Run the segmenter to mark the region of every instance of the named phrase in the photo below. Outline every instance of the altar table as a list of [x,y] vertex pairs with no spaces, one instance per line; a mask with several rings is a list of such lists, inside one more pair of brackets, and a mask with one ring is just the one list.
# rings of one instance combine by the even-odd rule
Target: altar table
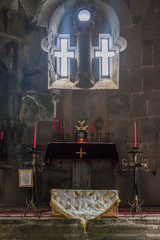
[[85,190],[75,189],[77,190],[71,189],[73,190],[67,189],[52,189],[51,192],[51,199],[50,204],[52,208],[52,215],[55,216],[64,216],[68,218],[76,219],[80,220],[85,230],[87,224],[89,220],[101,217],[101,216],[110,217],[118,217],[118,212],[119,194],[118,190]]
[[51,165],[54,160],[105,160],[111,160],[111,161],[114,167],[115,166],[118,160],[118,154],[117,152],[115,143],[109,142],[108,143],[104,142],[85,142],[81,143],[69,142],[51,142],[53,143],[49,143],[47,149],[45,159],[45,164],[47,165]]

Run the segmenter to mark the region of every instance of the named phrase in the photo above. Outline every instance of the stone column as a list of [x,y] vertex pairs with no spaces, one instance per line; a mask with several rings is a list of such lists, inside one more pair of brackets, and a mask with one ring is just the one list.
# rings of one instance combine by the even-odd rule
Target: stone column
[[89,88],[93,87],[93,83],[91,81],[91,33],[89,32],[78,32],[77,37],[77,62],[78,68],[77,73],[78,73],[77,77],[78,81],[76,84],[76,87],[83,88]]

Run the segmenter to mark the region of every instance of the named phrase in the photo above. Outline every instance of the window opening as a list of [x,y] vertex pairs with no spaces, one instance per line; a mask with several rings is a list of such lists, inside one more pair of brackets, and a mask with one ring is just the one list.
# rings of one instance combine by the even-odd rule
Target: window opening
[[90,20],[91,16],[90,12],[86,9],[83,9],[79,11],[78,14],[78,18],[81,22],[85,22]]
[[109,77],[110,73],[110,57],[113,57],[115,55],[115,51],[109,50],[109,38],[101,38],[100,41],[100,50],[95,50],[95,55],[94,53],[95,57],[99,58],[100,71],[100,75],[102,78]]
[[59,68],[60,76],[61,77],[65,77],[65,78],[69,76],[70,67],[70,63],[69,59],[71,58],[75,58],[75,52],[74,50],[70,50],[68,49],[69,43],[68,44],[69,40],[68,38],[60,38],[59,41],[60,46],[60,50],[54,50],[55,54],[55,57],[57,57],[57,73]]

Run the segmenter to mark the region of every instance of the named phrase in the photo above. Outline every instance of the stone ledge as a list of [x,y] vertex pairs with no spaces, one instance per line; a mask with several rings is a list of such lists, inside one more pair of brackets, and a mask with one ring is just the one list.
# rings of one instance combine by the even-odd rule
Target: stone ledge
[[130,217],[108,218],[91,220],[88,224],[86,231],[88,232],[85,234],[82,226],[79,220],[75,220],[63,218],[43,217],[0,217],[0,239],[31,239],[29,240],[36,239],[48,239],[57,240],[57,239],[64,240],[75,240],[79,239],[84,240],[104,240],[109,239],[126,240],[137,239],[135,240],[152,239],[160,239],[160,216],[158,217],[146,217],[142,219],[138,217]]

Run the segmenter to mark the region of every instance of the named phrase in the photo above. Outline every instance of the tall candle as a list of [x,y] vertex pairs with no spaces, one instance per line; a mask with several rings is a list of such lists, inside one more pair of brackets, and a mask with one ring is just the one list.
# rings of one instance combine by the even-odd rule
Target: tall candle
[[60,118],[60,133],[62,133],[62,118]]
[[0,139],[3,140],[3,138],[4,132],[2,131],[1,130]]
[[54,116],[53,123],[53,130],[55,134],[55,118]]
[[107,133],[109,133],[109,124],[108,119],[106,119],[107,129]]
[[34,135],[34,148],[36,148],[36,133],[37,127],[37,123],[35,122]]
[[69,129],[68,118],[66,119],[67,125],[67,133],[69,133]]
[[93,134],[93,120],[91,120],[91,134]]
[[134,147],[137,147],[136,132],[136,122],[134,122]]

